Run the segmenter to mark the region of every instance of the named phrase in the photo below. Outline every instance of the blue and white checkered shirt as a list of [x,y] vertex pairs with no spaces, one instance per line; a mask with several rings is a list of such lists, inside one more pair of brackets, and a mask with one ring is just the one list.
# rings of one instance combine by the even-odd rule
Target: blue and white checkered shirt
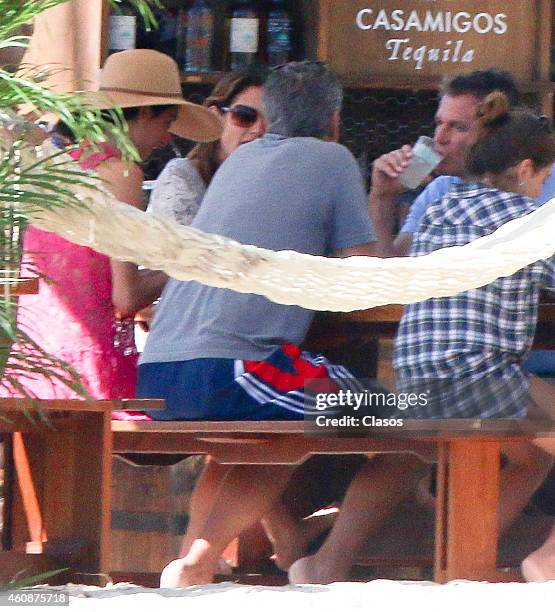
[[[415,391],[437,386],[445,400],[437,413],[438,405],[421,408],[404,415],[409,418],[493,416],[517,417],[526,415],[528,382],[521,365],[532,344],[536,324],[540,288],[548,284],[555,270],[554,259],[533,263],[509,277],[501,278],[481,288],[464,292],[452,297],[436,298],[407,306],[400,324],[394,351],[394,365],[397,374],[399,390]],[[480,183],[463,183],[455,186],[443,198],[429,207],[414,237],[411,256],[421,256],[441,248],[464,244],[491,233],[510,220],[526,215],[541,205],[528,198],[514,193],[506,193]],[[447,380],[450,391],[445,395]]]

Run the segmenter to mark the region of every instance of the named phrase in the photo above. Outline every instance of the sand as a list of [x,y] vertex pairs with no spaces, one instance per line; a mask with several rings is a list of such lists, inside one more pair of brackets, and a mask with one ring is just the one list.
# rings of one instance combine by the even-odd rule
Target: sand
[[[476,612],[501,610],[505,612],[541,612],[555,609],[555,582],[527,584],[521,583],[484,583],[464,581],[457,581],[442,585],[426,582],[401,582],[386,580],[377,580],[367,583],[338,583],[326,586],[313,585],[278,587],[244,586],[231,583],[223,583],[185,589],[148,589],[131,585],[119,585],[103,588],[73,586],[69,588],[71,610],[117,612],[141,610],[193,612],[221,611],[260,612],[344,612],[404,611],[409,612]],[[36,607],[26,607],[30,611]]]

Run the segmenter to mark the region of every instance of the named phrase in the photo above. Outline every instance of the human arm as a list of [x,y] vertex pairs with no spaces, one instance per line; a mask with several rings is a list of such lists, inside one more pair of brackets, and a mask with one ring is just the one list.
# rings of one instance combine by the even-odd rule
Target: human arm
[[376,242],[371,242],[350,247],[339,249],[334,252],[333,256],[335,257],[342,258],[354,256],[365,256],[376,257]]
[[407,166],[412,156],[412,148],[406,144],[402,148],[383,155],[374,162],[372,170],[372,185],[368,200],[369,213],[373,223],[376,236],[376,255],[383,257],[404,256],[408,255],[412,236],[402,235],[395,238],[394,233],[395,207],[398,199],[404,188],[399,182],[398,177]]
[[[112,284],[112,300],[116,312],[119,317],[124,318],[131,316],[140,309],[150,304],[158,298],[167,280],[167,275],[161,271],[141,270],[133,263],[111,260]],[[128,164],[118,159],[109,159],[98,166],[97,173],[115,198],[138,208],[142,208],[143,204],[142,182],[143,178],[142,170],[135,164]]]
[[375,232],[368,211],[366,200],[366,191],[359,167],[352,155],[344,151],[341,159],[338,163],[340,169],[338,175],[332,178],[335,185],[334,201],[333,226],[331,240],[331,257],[342,258],[356,256],[376,256]]
[[389,254],[380,254],[384,257],[396,256],[401,257],[408,256],[412,247],[413,237],[417,231],[423,217],[431,204],[439,200],[447,193],[451,190],[454,185],[461,182],[461,178],[450,176],[441,176],[436,178],[430,183],[425,188],[416,198],[411,205],[409,212],[403,224],[399,233],[395,239],[390,233],[389,250]]

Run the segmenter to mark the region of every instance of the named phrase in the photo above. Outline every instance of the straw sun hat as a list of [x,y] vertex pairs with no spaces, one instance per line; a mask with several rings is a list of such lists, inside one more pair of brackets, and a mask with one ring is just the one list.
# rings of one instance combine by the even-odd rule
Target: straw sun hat
[[178,117],[170,126],[171,133],[199,142],[209,142],[219,138],[222,130],[222,124],[217,115],[206,108],[185,100],[182,95],[178,66],[172,58],[160,52],[148,49],[131,49],[109,55],[100,73],[100,90],[87,96],[91,104],[100,109],[119,107],[125,108],[158,105],[179,105]]

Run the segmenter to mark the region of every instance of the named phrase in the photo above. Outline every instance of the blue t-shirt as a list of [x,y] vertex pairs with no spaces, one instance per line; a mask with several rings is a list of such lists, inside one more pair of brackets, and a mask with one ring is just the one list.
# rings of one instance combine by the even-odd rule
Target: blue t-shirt
[[[285,138],[272,133],[240,147],[223,163],[211,182],[192,227],[241,242],[277,251],[289,250],[316,255],[328,255],[340,249],[367,243],[375,239],[368,212],[366,194],[360,170],[352,154],[341,145],[312,138]],[[277,304],[261,296],[170,279],[164,289],[140,363],[179,361],[204,358],[262,360],[284,343],[298,344],[303,341],[314,313],[301,307]]]
[[[409,233],[416,233],[420,222],[429,205],[439,200],[456,185],[463,182],[461,178],[452,176],[440,176],[430,183],[414,201],[402,227],[400,232]],[[555,169],[550,175],[543,187],[542,192],[538,200],[542,204],[555,197]]]

